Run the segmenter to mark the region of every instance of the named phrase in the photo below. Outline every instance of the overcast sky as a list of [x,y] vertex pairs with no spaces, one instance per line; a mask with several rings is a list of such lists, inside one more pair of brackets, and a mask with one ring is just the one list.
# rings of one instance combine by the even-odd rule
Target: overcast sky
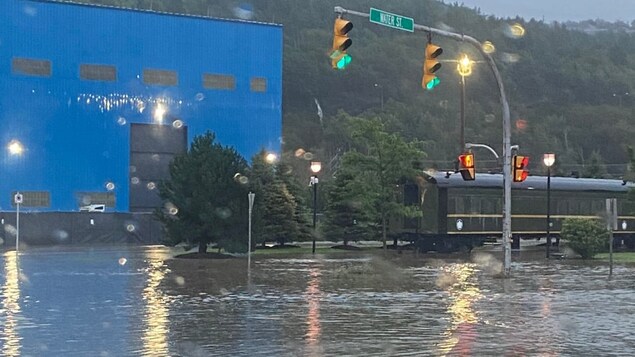
[[441,0],[446,3],[462,3],[467,7],[472,8],[479,7],[483,14],[490,14],[500,17],[514,17],[518,15],[527,20],[534,18],[538,20],[543,19],[547,22],[558,21],[562,22],[567,20],[578,21],[592,19],[601,19],[613,22],[619,20],[629,23],[635,20],[635,0]]

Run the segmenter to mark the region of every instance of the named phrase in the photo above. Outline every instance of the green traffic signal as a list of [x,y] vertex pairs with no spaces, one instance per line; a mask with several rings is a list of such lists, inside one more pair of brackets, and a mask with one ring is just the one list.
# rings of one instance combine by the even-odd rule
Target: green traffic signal
[[350,55],[346,54],[340,58],[337,62],[336,65],[337,69],[344,69],[351,63],[352,59]]
[[427,83],[426,84],[426,88],[427,90],[431,90],[436,87],[436,86],[440,84],[440,79],[437,77],[435,77],[435,78],[431,80]]

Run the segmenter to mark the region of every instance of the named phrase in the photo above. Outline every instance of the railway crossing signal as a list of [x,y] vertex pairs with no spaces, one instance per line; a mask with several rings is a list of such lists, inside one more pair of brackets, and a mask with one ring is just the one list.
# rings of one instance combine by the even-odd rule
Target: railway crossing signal
[[343,70],[350,64],[352,60],[351,56],[347,54],[346,50],[352,45],[352,40],[347,35],[349,31],[353,28],[352,22],[341,18],[337,18],[334,23],[333,38],[333,43],[330,55],[333,70],[334,69]]
[[527,178],[529,174],[529,170],[527,170],[529,161],[529,156],[514,155],[512,158],[512,176],[513,182],[523,182]]
[[444,52],[442,48],[430,42],[426,46],[425,53],[425,57],[423,69],[422,87],[428,90],[434,89],[440,82],[440,79],[434,74],[441,68],[441,64],[436,58]]
[[473,153],[463,153],[463,154],[459,155],[459,170],[462,176],[463,180],[475,180],[475,172],[474,157]]

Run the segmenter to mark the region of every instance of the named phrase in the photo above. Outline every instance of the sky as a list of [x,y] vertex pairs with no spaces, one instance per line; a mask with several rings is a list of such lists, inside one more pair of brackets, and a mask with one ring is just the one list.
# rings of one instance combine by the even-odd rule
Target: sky
[[498,17],[514,17],[518,15],[527,20],[533,18],[548,22],[557,21],[561,22],[568,21],[579,21],[593,19],[601,19],[612,22],[620,20],[629,23],[635,20],[635,0],[441,0],[449,4],[456,2],[470,8],[480,7],[482,13],[488,15],[494,15]]

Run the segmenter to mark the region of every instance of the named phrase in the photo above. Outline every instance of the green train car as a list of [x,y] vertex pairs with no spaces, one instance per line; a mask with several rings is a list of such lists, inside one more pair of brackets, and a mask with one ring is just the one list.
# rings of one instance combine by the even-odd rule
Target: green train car
[[[392,238],[412,242],[420,251],[432,251],[447,252],[467,250],[483,245],[487,241],[501,240],[502,233],[503,191],[503,175],[478,173],[474,181],[464,181],[459,174],[439,172],[431,174],[425,173],[417,183],[409,183],[402,186],[403,203],[416,206],[422,210],[422,217],[416,218],[396,217],[389,222]],[[551,177],[550,190],[551,199],[550,210],[551,225],[550,232],[552,239],[559,237],[563,219],[571,218],[601,219],[605,214],[606,198],[616,198],[618,203],[618,230],[614,232],[616,245],[635,250],[635,225],[634,204],[626,200],[628,191],[635,185],[619,180],[563,177]],[[516,245],[522,239],[540,239],[547,236],[547,176],[529,176],[524,182],[512,183],[512,195],[511,216],[512,239]]]

